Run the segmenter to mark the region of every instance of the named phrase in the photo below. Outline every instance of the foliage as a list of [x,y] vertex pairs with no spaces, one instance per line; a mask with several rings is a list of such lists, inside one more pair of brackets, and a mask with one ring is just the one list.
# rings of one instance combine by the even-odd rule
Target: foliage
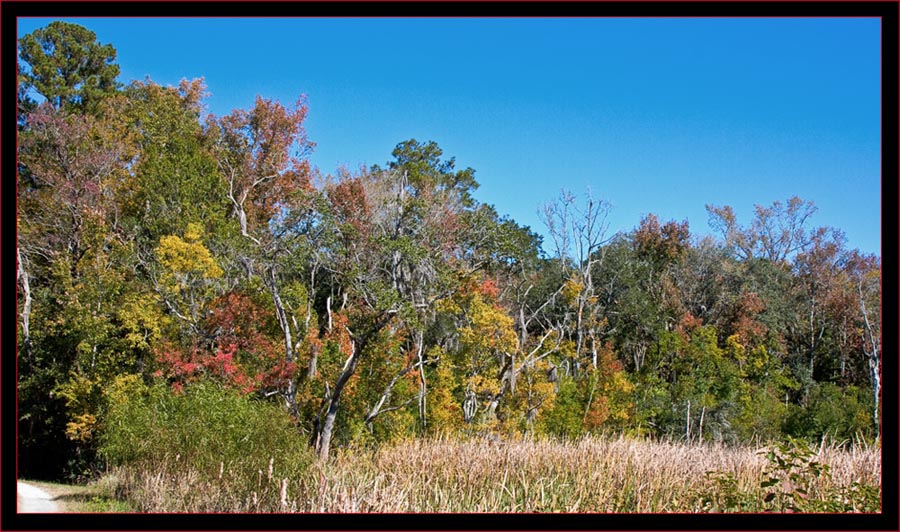
[[[731,206],[708,206],[711,226],[722,238],[694,236],[688,223],[646,214],[632,230],[609,234],[607,200],[565,191],[541,210],[549,241],[478,200],[475,170],[458,164],[433,141],[403,140],[385,165],[326,173],[312,166],[305,122],[309,109],[304,96],[287,105],[261,96],[224,116],[206,115],[203,78],[163,87],[148,79],[120,86],[114,50],[80,25],[56,22],[21,39],[17,162],[17,316],[19,441],[22,471],[50,477],[88,477],[103,468],[96,447],[121,458],[142,442],[108,433],[126,426],[117,413],[126,405],[146,429],[156,422],[140,413],[212,408],[214,388],[248,416],[247,404],[276,397],[292,421],[293,438],[315,447],[323,464],[333,450],[366,449],[429,436],[578,437],[610,433],[707,443],[775,443],[788,437],[877,442],[881,431],[881,258],[850,249],[840,229],[810,226],[816,205],[797,197],[757,207],[749,223],[738,221]],[[714,507],[747,509],[728,495],[748,488],[724,474],[708,479],[724,489]],[[638,486],[622,484],[621,508],[637,505]]]
[[210,383],[196,383],[184,387],[182,393],[175,393],[169,387],[159,384],[147,386],[133,379],[124,378],[117,381],[106,395],[109,405],[105,430],[101,439],[100,454],[113,465],[159,464],[177,459],[210,477],[216,475],[222,467],[254,474],[259,465],[273,458],[280,463],[288,463],[299,472],[309,463],[310,455],[302,441],[297,438],[290,418],[278,407],[255,400]]
[[854,386],[843,388],[832,383],[813,384],[807,405],[792,405],[784,422],[784,432],[795,437],[817,440],[828,437],[838,441],[853,441],[861,437],[868,440],[873,433],[872,420],[869,401],[871,391]]
[[882,511],[879,486],[857,480],[844,484],[834,482],[831,465],[819,460],[816,451],[803,441],[788,437],[787,440],[759,453],[765,456],[767,463],[757,484],[749,485],[733,473],[713,470],[706,473],[706,486],[696,493],[703,512],[747,512],[816,513],[857,512],[869,513]]
[[115,80],[119,73],[119,66],[115,64],[116,52],[112,45],[102,45],[95,42],[96,34],[80,25],[55,20],[45,28],[39,29],[19,39],[20,59],[29,67],[19,76],[26,90],[31,87],[58,109],[62,108],[75,111],[93,111],[99,99],[116,89]]
[[827,485],[831,479],[831,467],[814,459],[816,454],[814,450],[801,441],[789,438],[786,442],[780,444],[766,453],[769,464],[759,485],[765,490],[764,503],[769,511],[818,512],[828,513],[843,512],[878,512],[881,508],[881,501],[877,488],[854,481],[847,488],[837,488]]

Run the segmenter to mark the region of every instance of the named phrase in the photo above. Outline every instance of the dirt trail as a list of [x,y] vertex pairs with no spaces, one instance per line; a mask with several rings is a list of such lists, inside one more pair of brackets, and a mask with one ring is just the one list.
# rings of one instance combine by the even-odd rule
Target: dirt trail
[[44,490],[20,481],[17,484],[17,511],[20,513],[56,513],[60,512],[59,506],[54,501],[55,497]]

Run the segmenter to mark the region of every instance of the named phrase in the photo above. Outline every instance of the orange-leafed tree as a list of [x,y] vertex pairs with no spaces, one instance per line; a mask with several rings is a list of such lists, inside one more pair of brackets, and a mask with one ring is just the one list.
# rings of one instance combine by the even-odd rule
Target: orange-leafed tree
[[[319,209],[316,204],[317,194],[312,185],[312,170],[307,158],[314,145],[308,140],[303,124],[307,114],[307,104],[302,97],[292,107],[259,97],[249,110],[239,109],[224,117],[210,117],[207,122],[207,134],[212,139],[214,155],[225,195],[232,208],[232,214],[237,221],[240,237],[233,242],[230,252],[247,277],[260,279],[271,297],[276,319],[283,336],[284,363],[296,364],[296,349],[306,332],[300,324],[309,324],[309,319],[298,319],[282,298],[283,286],[299,279],[306,279],[314,261],[311,242],[318,233]],[[296,381],[289,378],[282,393],[288,408],[296,414]],[[309,318],[311,307],[306,305],[304,310]]]

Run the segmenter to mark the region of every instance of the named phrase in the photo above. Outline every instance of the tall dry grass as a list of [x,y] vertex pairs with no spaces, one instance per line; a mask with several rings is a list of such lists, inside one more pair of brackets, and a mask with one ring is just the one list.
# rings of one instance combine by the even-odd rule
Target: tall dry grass
[[[641,513],[705,511],[698,495],[715,487],[705,473],[712,471],[733,474],[744,497],[764,497],[759,485],[768,464],[761,448],[733,447],[645,441],[622,438],[589,438],[572,442],[542,441],[416,440],[372,451],[341,450],[328,463],[311,465],[300,473],[285,474],[275,460],[260,464],[253,475],[244,467],[234,471],[222,462],[218,471],[200,471],[175,458],[148,466],[128,466],[117,470],[119,492],[142,512],[390,512],[560,512]],[[817,460],[830,465],[832,476],[817,480],[822,489],[860,484],[880,486],[880,449],[857,447],[845,451],[833,446],[818,447]]]

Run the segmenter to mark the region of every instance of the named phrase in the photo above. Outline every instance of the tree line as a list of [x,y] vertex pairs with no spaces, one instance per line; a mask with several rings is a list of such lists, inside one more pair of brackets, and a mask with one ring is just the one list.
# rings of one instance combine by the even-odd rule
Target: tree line
[[362,445],[432,435],[576,436],[602,432],[735,443],[792,437],[872,440],[880,434],[880,257],[851,250],[839,229],[812,226],[815,204],[796,197],[757,207],[753,219],[741,225],[730,206],[706,206],[715,237],[693,235],[686,221],[663,221],[649,213],[631,231],[609,231],[609,203],[565,192],[541,209],[548,240],[476,199],[475,170],[461,167],[434,142],[402,141],[385,164],[326,174],[308,162],[314,145],[305,132],[306,99],[286,105],[263,97],[222,117],[205,113],[202,78],[164,87],[148,79],[120,84],[115,49],[81,26],[56,21],[19,39],[17,242],[19,460],[25,475],[78,474],[95,466],[110,391],[132,381],[165,382],[174,395],[200,381],[217,383],[260,401],[278,402],[293,416],[298,433],[324,459],[335,445]]

